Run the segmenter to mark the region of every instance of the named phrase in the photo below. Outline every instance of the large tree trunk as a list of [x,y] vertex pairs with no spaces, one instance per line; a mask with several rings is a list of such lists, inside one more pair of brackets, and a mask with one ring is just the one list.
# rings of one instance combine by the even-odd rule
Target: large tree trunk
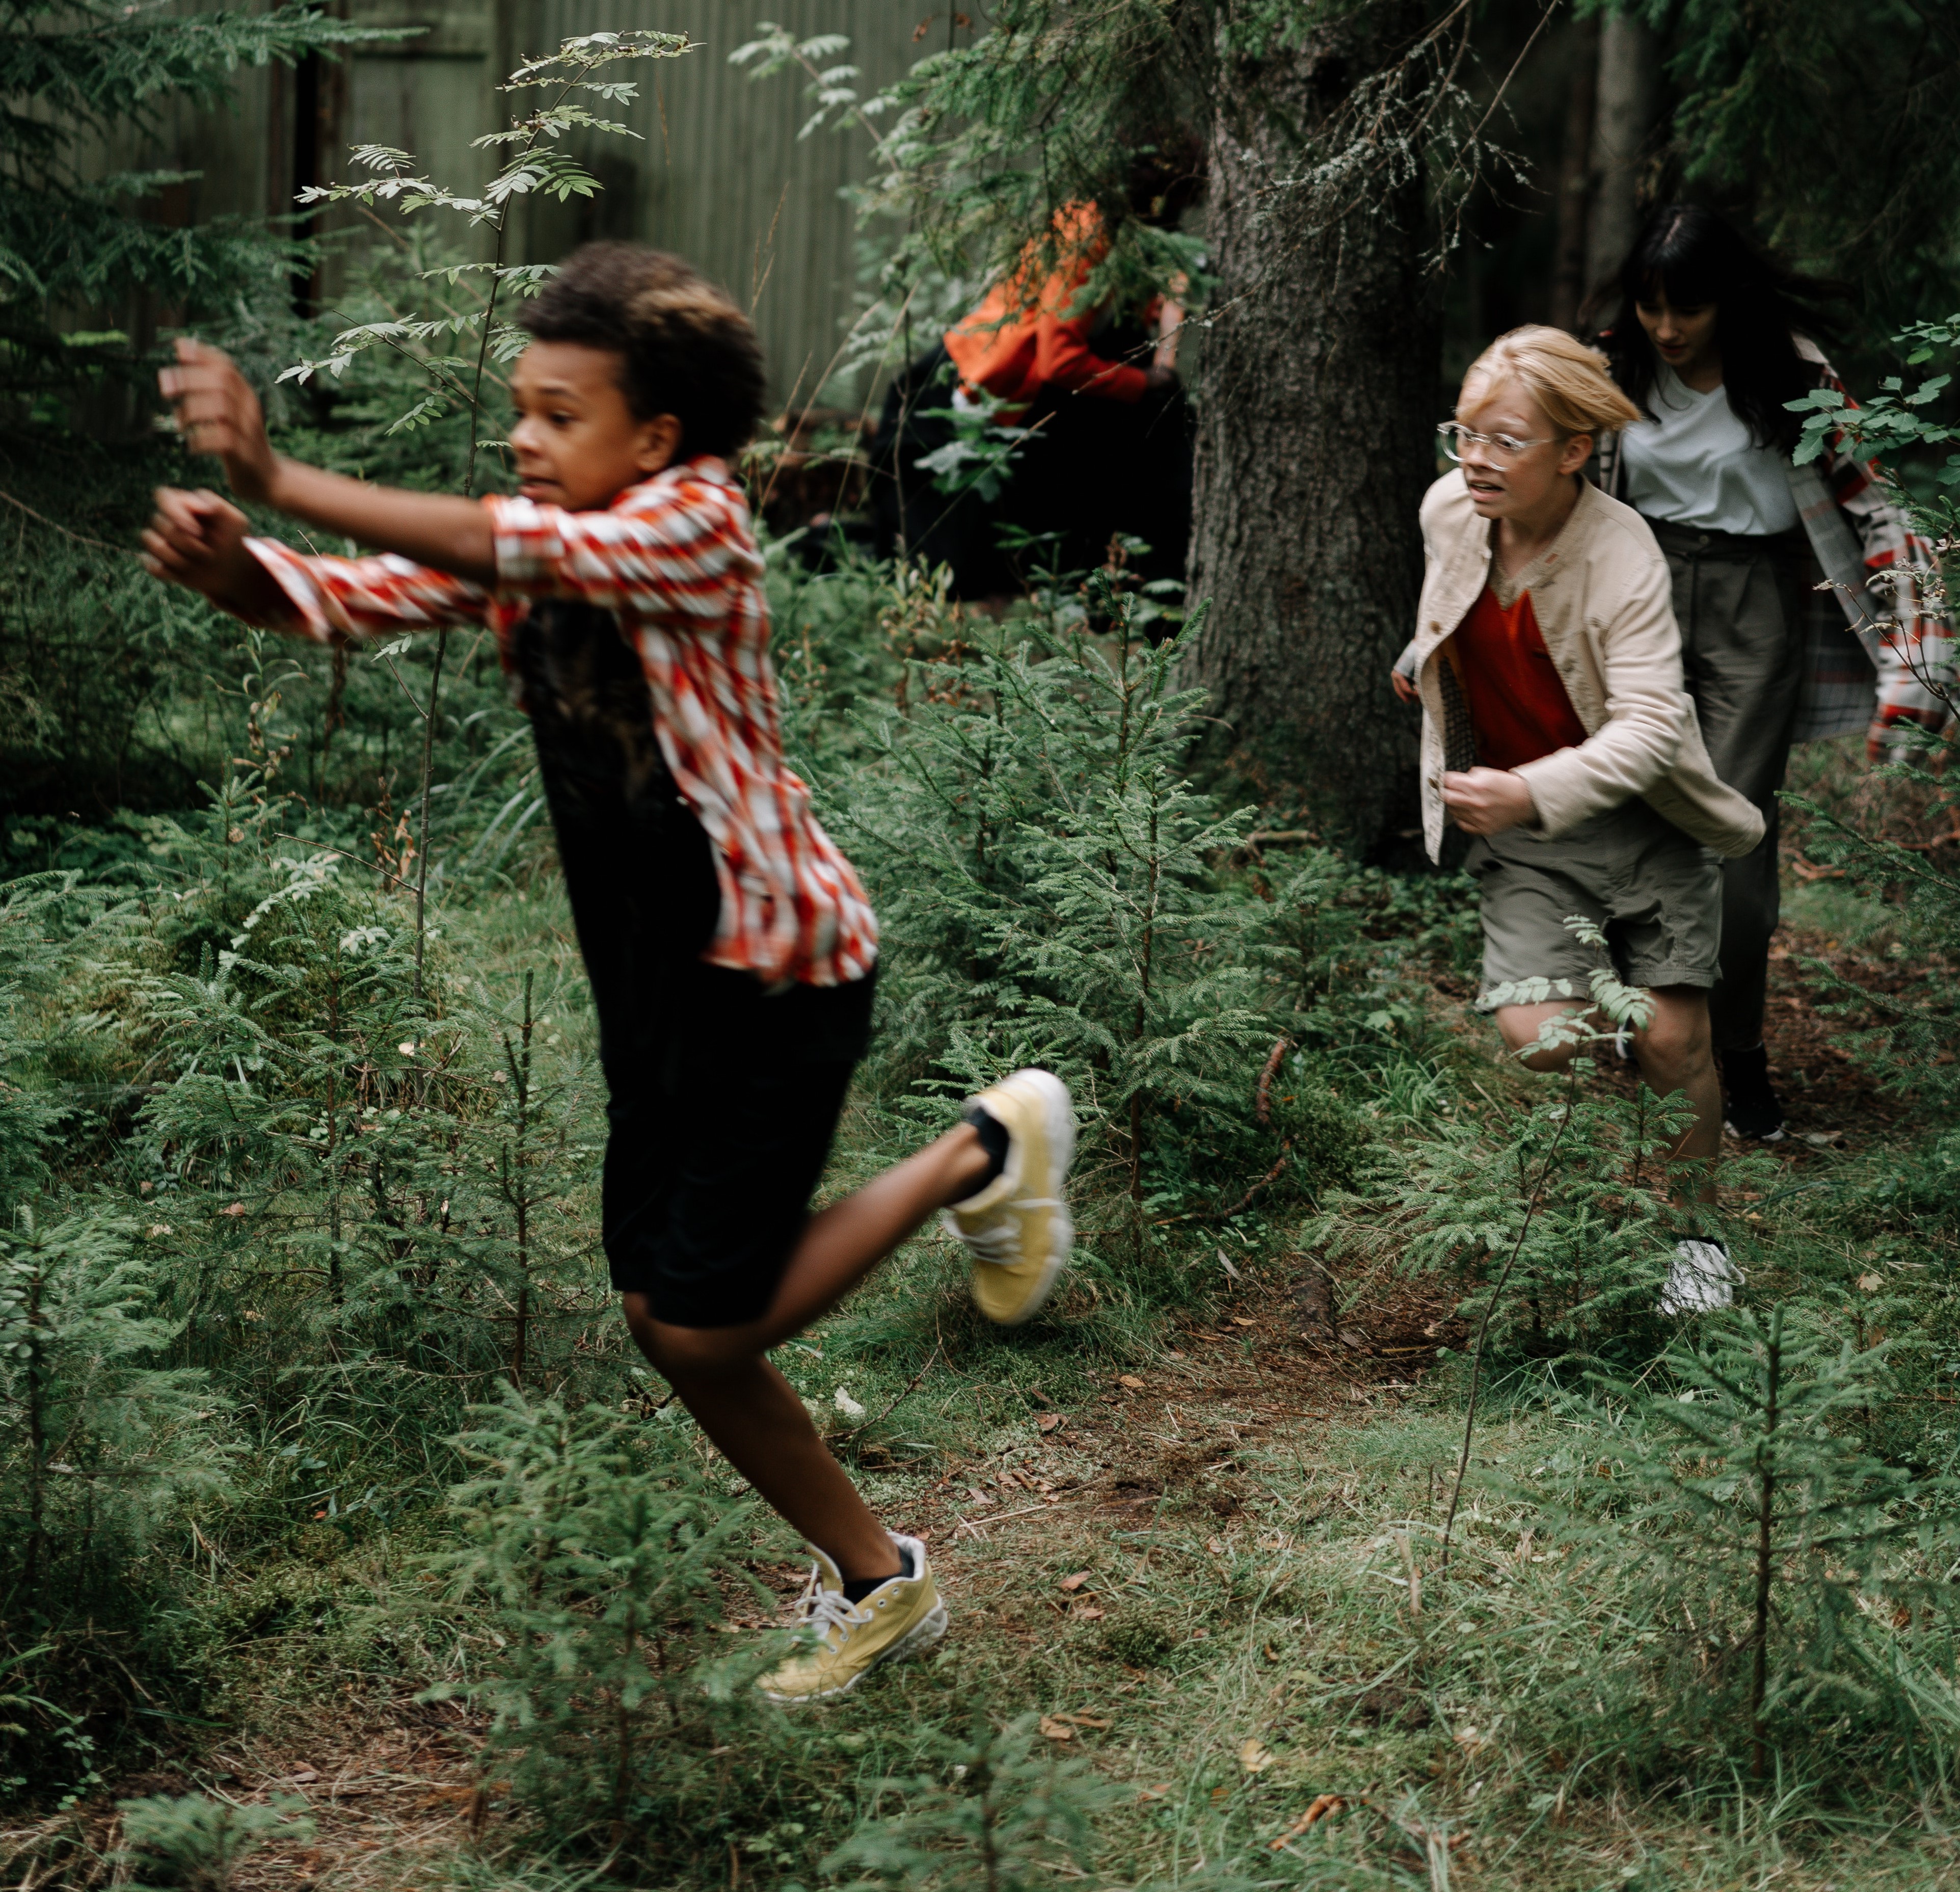
[[1577,333],[1581,311],[1592,285],[1586,275],[1588,222],[1592,192],[1592,161],[1599,57],[1599,24],[1596,16],[1574,22],[1570,28],[1567,88],[1567,114],[1563,136],[1556,206],[1556,250],[1550,320],[1554,325]]
[[1421,177],[1360,169],[1328,191],[1290,183],[1341,142],[1340,109],[1356,83],[1392,62],[1426,22],[1422,0],[1374,0],[1341,11],[1295,48],[1221,60],[1210,152],[1207,238],[1218,282],[1198,378],[1198,436],[1190,596],[1211,611],[1188,661],[1189,678],[1210,690],[1210,751],[1271,798],[1295,799],[1326,836],[1376,855],[1416,821],[1416,724],[1392,695],[1388,672],[1413,629],[1422,566],[1417,508],[1433,472],[1440,389],[1440,284],[1426,263],[1430,234]]
[[1640,193],[1642,164],[1654,130],[1660,97],[1659,44],[1653,30],[1638,20],[1618,13],[1605,18],[1600,29],[1593,151],[1594,193],[1587,230],[1587,274],[1595,290],[1617,273],[1637,236],[1642,214]]

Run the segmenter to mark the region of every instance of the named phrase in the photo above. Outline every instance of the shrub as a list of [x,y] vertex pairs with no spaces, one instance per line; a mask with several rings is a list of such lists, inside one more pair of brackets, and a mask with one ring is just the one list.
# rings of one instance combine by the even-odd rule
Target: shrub
[[145,1555],[163,1519],[185,1502],[220,1492],[226,1477],[225,1402],[200,1371],[157,1365],[173,1329],[146,1311],[154,1292],[151,1269],[129,1253],[130,1225],[100,1211],[82,1210],[47,1226],[21,1205],[12,1229],[0,1233],[0,1656],[10,1691],[24,1694],[0,1737],[0,1785],[69,1784],[91,1750],[85,1720],[96,1709],[123,1700],[132,1675],[126,1639],[154,1645],[170,1586],[167,1574],[145,1567]]
[[615,1862],[676,1846],[716,1793],[701,1757],[739,1728],[744,1744],[754,1744],[767,1726],[751,1682],[782,1649],[750,1642],[729,1658],[713,1655],[709,1632],[724,1613],[724,1589],[763,1595],[742,1562],[754,1511],[711,1486],[671,1426],[639,1427],[599,1406],[576,1411],[509,1390],[498,1404],[480,1408],[457,1448],[479,1471],[451,1495],[461,1548],[434,1558],[431,1566],[498,1647],[485,1680],[436,1691],[467,1695],[493,1712],[488,1757],[560,1841],[603,1850]]
[[269,1804],[240,1804],[189,1795],[183,1797],[154,1796],[119,1803],[125,1846],[119,1863],[135,1875],[126,1881],[133,1892],[231,1892],[239,1864],[275,1833],[298,1839],[312,1836],[312,1821],[298,1817],[305,1802],[291,1796],[278,1796]]
[[1096,588],[1112,634],[1093,637],[1082,613],[1017,618],[998,631],[942,614],[912,593],[912,658],[893,702],[859,712],[867,757],[854,772],[835,823],[870,880],[888,941],[873,1084],[886,1098],[972,1089],[1021,1062],[1048,1065],[1071,1082],[1083,1123],[1078,1175],[1083,1227],[1106,1271],[1116,1264],[1130,1294],[1148,1291],[1137,1266],[1160,1247],[1159,1228],[1245,1206],[1265,1180],[1262,1208],[1312,1190],[1347,1167],[1357,1138],[1314,1066],[1296,1065],[1277,1101],[1258,1081],[1262,1062],[1295,1018],[1291,992],[1271,948],[1272,917],[1303,893],[1310,869],[1289,873],[1268,902],[1230,865],[1251,830],[1252,810],[1225,811],[1183,776],[1181,756],[1200,699],[1174,683],[1179,644],[1142,642],[1129,631],[1133,598],[1099,574]]
[[1058,1871],[1080,1877],[1094,1846],[1094,1817],[1118,1798],[1085,1759],[1060,1759],[1039,1731],[1039,1716],[1029,1713],[1000,1727],[978,1717],[964,1736],[942,1737],[932,1744],[932,1771],[883,1780],[873,1790],[877,1814],[823,1862],[826,1872],[845,1881],[845,1892],[867,1892],[889,1886],[943,1889],[943,1892],[1029,1892],[1051,1885]]
[[[1487,1330],[1496,1348],[1550,1364],[1648,1346],[1663,1331],[1654,1311],[1675,1241],[1720,1221],[1711,1206],[1678,1207],[1669,1198],[1688,1179],[1669,1177],[1665,1157],[1685,1126],[1689,1109],[1679,1095],[1659,1100],[1643,1083],[1631,1100],[1593,1084],[1595,1058],[1577,1054],[1560,1076],[1531,1080],[1541,1094],[1491,1118],[1436,1118],[1403,1144],[1379,1153],[1367,1188],[1338,1200],[1303,1232],[1332,1260],[1456,1276],[1473,1284],[1460,1309]],[[1643,1018],[1645,995],[1621,983],[1606,961],[1605,938],[1589,923],[1573,919],[1567,925],[1599,952],[1591,994],[1603,1028],[1576,1015],[1548,1030],[1586,1050],[1610,1054],[1618,1033]],[[1536,1003],[1553,995],[1545,980],[1498,989],[1499,1002]],[[1745,1186],[1756,1174],[1742,1163],[1724,1166],[1726,1182]]]
[[1598,1387],[1622,1419],[1590,1441],[1611,1476],[1576,1482],[1551,1516],[1628,1597],[1630,1615],[1659,1632],[1643,1639],[1669,1740],[1701,1743],[1719,1766],[1746,1752],[1752,1778],[1766,1778],[1771,1752],[1850,1742],[1882,1750],[1901,1741],[1949,1750],[1960,1728],[1960,1699],[1951,1681],[1959,1627],[1946,1575],[1955,1525],[1949,1480],[1917,1478],[1866,1451],[1850,1424],[1885,1395],[1885,1346],[1860,1349],[1779,1307],[1761,1318],[1745,1310],[1709,1317],[1694,1338],[1673,1344],[1640,1383],[1602,1378]]

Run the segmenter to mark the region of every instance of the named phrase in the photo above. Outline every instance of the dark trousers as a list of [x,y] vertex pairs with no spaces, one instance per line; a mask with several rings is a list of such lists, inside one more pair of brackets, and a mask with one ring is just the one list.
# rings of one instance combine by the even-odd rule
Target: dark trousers
[[1682,634],[1687,689],[1695,702],[1704,741],[1717,776],[1756,804],[1766,820],[1764,840],[1746,857],[1723,861],[1720,976],[1710,997],[1713,1046],[1717,1052],[1752,1047],[1762,1040],[1769,944],[1780,918],[1778,792],[1784,778],[1803,677],[1801,589],[1806,539],[1800,529],[1771,537],[1736,536],[1649,521],[1671,568],[1674,608]]

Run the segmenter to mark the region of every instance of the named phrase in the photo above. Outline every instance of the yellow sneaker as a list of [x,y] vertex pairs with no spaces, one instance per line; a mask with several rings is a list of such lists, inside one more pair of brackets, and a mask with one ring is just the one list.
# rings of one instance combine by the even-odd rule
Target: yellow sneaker
[[798,1627],[814,1633],[815,1642],[760,1679],[757,1686],[770,1699],[788,1704],[842,1695],[880,1663],[919,1652],[942,1637],[947,1627],[947,1613],[937,1594],[921,1540],[890,1533],[911,1572],[890,1578],[854,1604],[844,1594],[842,1575],[828,1555],[811,1546],[815,1565],[799,1607]]
[[972,1259],[971,1290],[979,1311],[995,1323],[1011,1327],[1027,1320],[1046,1301],[1072,1247],[1073,1225],[1062,1193],[1076,1136],[1071,1102],[1065,1085],[1051,1072],[1026,1068],[972,1099],[1007,1129],[1010,1145],[1003,1172],[983,1190],[943,1212],[943,1225],[966,1245]]

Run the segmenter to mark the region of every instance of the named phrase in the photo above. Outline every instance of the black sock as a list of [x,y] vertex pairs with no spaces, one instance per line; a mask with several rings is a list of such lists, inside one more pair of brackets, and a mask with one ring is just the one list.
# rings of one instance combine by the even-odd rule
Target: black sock
[[[854,1604],[860,1602],[883,1584],[893,1580],[892,1574],[867,1579],[848,1580],[843,1584],[843,1593],[848,1601]],[[914,1558],[908,1548],[898,1546],[901,1569],[895,1575],[911,1578],[916,1574]]]
[[966,1194],[970,1196],[988,1186],[1003,1173],[1009,1151],[1010,1140],[1007,1128],[978,1103],[969,1103],[962,1112],[962,1121],[975,1126],[982,1146],[990,1160],[985,1174]]

